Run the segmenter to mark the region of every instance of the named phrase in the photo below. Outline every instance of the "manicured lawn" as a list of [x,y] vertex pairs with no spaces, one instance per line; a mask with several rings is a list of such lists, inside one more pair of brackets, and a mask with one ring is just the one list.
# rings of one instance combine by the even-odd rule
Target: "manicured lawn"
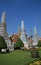
[[[28,51],[16,50],[18,51],[15,51],[11,53],[4,54],[0,54],[0,65],[25,65],[25,64],[30,62],[38,58],[33,59],[35,58],[31,58],[31,53]],[[41,51],[39,51],[40,53],[40,57],[41,55]]]

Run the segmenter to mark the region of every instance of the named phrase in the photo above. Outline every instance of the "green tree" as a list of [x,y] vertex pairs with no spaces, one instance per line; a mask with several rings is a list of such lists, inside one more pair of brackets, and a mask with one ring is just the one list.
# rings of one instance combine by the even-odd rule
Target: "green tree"
[[41,40],[39,40],[38,43],[38,47],[41,47]]
[[7,45],[3,37],[1,35],[0,37],[0,51],[2,48],[6,48],[7,46]]
[[16,43],[15,42],[14,48],[18,49],[19,48],[23,47],[24,45],[21,39],[19,37]]

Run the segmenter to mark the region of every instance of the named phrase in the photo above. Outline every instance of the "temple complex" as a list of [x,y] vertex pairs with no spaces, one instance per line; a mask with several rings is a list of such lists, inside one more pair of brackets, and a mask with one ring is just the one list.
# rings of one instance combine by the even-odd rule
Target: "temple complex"
[[8,47],[10,51],[12,49],[13,51],[14,47],[13,49],[13,44],[11,44],[11,41],[7,32],[6,25],[6,12],[3,12],[2,15],[2,17],[0,25],[0,36],[3,36],[7,44],[7,49]]

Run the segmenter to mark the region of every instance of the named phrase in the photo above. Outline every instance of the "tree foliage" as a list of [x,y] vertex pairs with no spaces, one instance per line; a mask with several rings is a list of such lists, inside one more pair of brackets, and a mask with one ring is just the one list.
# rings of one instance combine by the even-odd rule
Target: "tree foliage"
[[41,47],[41,40],[39,40],[38,43],[38,47]]
[[24,46],[24,45],[21,39],[19,37],[16,43],[15,42],[14,48],[20,48]]
[[7,45],[3,37],[1,35],[0,38],[0,49],[6,48],[7,46]]

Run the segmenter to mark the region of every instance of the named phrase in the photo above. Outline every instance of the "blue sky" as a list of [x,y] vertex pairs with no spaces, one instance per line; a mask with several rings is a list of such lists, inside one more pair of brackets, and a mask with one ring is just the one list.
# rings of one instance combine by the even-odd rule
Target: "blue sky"
[[18,26],[22,25],[21,24],[21,20],[24,19],[25,26],[26,32],[29,36],[30,34],[30,29],[32,29],[32,34],[34,30],[34,26],[36,26],[39,37],[41,37],[41,0],[0,0],[0,21],[1,23],[1,18],[3,10],[4,11],[6,11],[6,16],[7,30],[9,35],[11,35],[18,32]]

